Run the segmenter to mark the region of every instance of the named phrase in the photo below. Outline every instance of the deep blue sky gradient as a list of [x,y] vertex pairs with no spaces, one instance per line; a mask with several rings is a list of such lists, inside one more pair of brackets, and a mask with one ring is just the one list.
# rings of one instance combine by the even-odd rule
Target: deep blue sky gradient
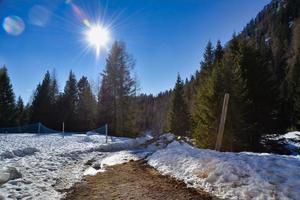
[[[72,0],[76,5],[90,17],[90,22],[100,17],[103,24],[112,24],[111,32],[114,40],[123,40],[127,45],[128,52],[133,55],[136,61],[136,71],[141,87],[141,92],[155,94],[173,87],[178,73],[184,78],[189,77],[198,69],[206,43],[210,39],[214,44],[219,38],[223,44],[230,39],[234,31],[238,32],[271,0],[142,0]],[[27,103],[36,86],[42,79],[45,72],[55,68],[59,81],[60,88],[62,91],[70,69],[74,71],[78,79],[84,74],[97,85],[99,74],[104,69],[106,53],[104,50],[97,61],[93,50],[83,52],[87,45],[83,35],[85,27],[76,16],[69,5],[63,0],[0,0],[0,65],[6,64],[11,78],[16,96],[21,95]],[[24,20],[26,27],[24,32],[18,36],[8,35],[1,26],[4,18],[11,15],[16,15]],[[29,20],[28,14],[33,5],[40,5],[48,9],[51,13],[49,20],[43,27],[34,25]]]

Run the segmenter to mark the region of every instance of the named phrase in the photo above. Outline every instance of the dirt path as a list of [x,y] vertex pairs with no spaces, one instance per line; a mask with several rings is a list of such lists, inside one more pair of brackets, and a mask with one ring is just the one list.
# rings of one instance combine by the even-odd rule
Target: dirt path
[[187,188],[185,184],[165,176],[160,175],[157,171],[147,165],[142,161],[137,161],[111,167],[104,173],[99,173],[95,176],[90,176],[85,178],[85,181],[74,186],[70,192],[66,195],[66,200],[80,200],[87,199],[92,200],[97,199],[110,200],[114,199],[131,200],[204,200],[213,199],[210,195],[202,191],[189,188]]

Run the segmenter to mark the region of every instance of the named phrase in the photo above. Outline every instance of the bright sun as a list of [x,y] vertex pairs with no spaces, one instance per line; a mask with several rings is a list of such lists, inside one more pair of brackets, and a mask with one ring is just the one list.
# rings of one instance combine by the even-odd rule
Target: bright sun
[[91,46],[93,46],[96,50],[96,55],[98,56],[101,48],[105,48],[107,45],[110,39],[110,34],[107,28],[104,27],[100,25],[94,25],[93,27],[92,25],[86,33],[86,36],[87,40]]

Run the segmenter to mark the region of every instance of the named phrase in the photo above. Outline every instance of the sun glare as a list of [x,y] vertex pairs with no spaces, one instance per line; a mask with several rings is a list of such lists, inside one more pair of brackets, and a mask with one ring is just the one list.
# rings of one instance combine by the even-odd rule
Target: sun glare
[[98,56],[101,48],[106,48],[107,45],[110,39],[110,34],[108,29],[100,25],[93,25],[95,26],[90,26],[89,30],[86,33],[86,38],[90,45],[94,47],[96,51],[96,55]]

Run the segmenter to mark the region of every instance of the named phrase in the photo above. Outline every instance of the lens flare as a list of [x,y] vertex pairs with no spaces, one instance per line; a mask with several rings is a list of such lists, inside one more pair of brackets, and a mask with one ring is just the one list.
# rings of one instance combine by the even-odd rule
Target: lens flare
[[85,41],[85,42],[89,44],[87,46],[86,43],[84,48],[83,53],[85,53],[92,48],[95,49],[96,59],[97,60],[98,60],[100,53],[100,51],[104,50],[108,50],[108,46],[111,40],[111,36],[110,31],[111,26],[109,25],[105,25],[104,27],[103,18],[102,20],[100,16],[100,12],[99,10],[93,18],[92,14],[88,12],[84,12],[84,10],[79,6],[77,6],[73,0],[65,0],[65,3],[70,6],[71,9],[74,15],[80,23],[81,29],[83,26],[83,34]]
[[100,25],[94,25],[86,32],[86,36],[87,40],[91,46],[93,46],[96,50],[96,55],[98,56],[101,48],[106,47],[110,39],[110,34],[107,28],[104,27]]
[[20,17],[16,16],[9,16],[5,18],[3,22],[3,27],[5,31],[9,34],[14,36],[18,36],[18,35],[22,34],[25,28],[25,24],[23,20]]
[[48,9],[42,6],[38,5],[34,5],[30,10],[28,15],[30,23],[34,25],[43,27],[44,26],[48,23],[49,19],[50,19],[51,13]]

